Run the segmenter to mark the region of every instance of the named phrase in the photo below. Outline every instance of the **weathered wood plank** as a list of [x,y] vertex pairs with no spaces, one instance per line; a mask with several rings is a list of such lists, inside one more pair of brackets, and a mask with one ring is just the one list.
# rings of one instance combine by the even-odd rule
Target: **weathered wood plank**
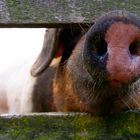
[[0,139],[5,140],[20,140],[28,140],[32,139],[39,140],[49,140],[47,139],[56,140],[64,140],[62,139],[71,140],[80,140],[78,139],[87,140],[92,140],[90,139],[99,140],[127,140],[125,139],[132,140],[139,140],[140,138],[140,113],[130,112],[129,113],[125,113],[117,115],[118,116],[113,116],[102,118],[98,117],[94,117],[88,114],[60,113],[54,114],[52,113],[27,115],[23,116],[18,115],[10,116],[0,116]]
[[140,17],[140,1],[138,0],[114,0],[116,1],[110,0],[54,0],[56,1],[50,0],[1,0],[0,3],[0,27],[6,27],[4,26],[15,27],[51,27],[60,26],[60,23],[66,24],[73,23],[93,23],[98,17],[107,12],[111,10],[121,9],[122,10],[123,9],[135,14],[139,17]]

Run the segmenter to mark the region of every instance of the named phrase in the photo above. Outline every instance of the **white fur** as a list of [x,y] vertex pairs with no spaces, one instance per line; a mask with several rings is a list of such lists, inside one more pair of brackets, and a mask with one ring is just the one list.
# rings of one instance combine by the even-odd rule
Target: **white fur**
[[32,91],[34,87],[36,80],[36,78],[32,77],[30,74],[30,69],[31,63],[29,62],[25,62],[21,64],[17,64],[11,67],[0,76],[2,81],[1,84],[0,84],[6,94],[7,98],[8,105],[9,111],[7,112],[12,113],[21,114],[31,112],[32,110],[33,105],[32,98]]

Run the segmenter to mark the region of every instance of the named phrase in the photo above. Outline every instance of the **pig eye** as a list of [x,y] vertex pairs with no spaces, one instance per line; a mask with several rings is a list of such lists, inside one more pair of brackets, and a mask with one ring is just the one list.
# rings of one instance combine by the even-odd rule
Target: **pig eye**
[[131,43],[129,47],[129,50],[130,54],[134,56],[134,55],[139,56],[140,56],[140,41],[135,41]]
[[107,52],[107,43],[104,39],[100,39],[99,41],[95,43],[95,50],[97,55],[100,56],[104,56]]

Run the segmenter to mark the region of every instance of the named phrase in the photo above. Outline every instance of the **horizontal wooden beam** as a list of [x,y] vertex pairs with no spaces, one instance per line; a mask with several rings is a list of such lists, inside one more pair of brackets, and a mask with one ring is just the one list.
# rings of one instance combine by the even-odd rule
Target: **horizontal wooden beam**
[[64,140],[62,139],[71,140],[75,140],[84,139],[89,140],[93,139],[100,140],[124,140],[128,139],[132,140],[139,140],[140,138],[140,113],[138,112],[130,112],[126,113],[122,113],[118,115],[115,116],[103,117],[104,118],[92,116],[88,114],[82,113],[51,113],[37,114],[23,115],[25,116],[17,115],[6,115],[0,116],[0,139],[4,139],[13,140],[17,139],[24,140],[34,139],[41,140],[49,140],[47,139],[56,140]]
[[140,1],[138,0],[114,0],[116,1],[110,0],[1,0],[0,3],[0,27],[53,27],[58,26],[56,27],[62,26],[61,24],[65,25],[75,23],[94,23],[97,18],[102,15],[111,10],[126,10],[140,17],[139,6],[140,8]]

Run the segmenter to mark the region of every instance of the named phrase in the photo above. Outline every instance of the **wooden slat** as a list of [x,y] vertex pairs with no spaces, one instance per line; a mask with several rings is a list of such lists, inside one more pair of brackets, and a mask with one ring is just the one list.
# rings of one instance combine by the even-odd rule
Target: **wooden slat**
[[[12,140],[18,139],[22,140],[35,139],[45,140],[50,139],[54,140],[71,139],[84,139],[109,140],[113,139],[117,140],[121,139],[122,140],[131,139],[140,140],[140,113],[134,112],[130,112],[128,113],[123,113],[116,116],[104,117],[105,118],[96,117],[86,114],[60,113],[56,114],[45,113],[47,114],[36,114],[20,116],[21,115],[8,115],[0,116],[0,139],[5,139]],[[103,14],[111,10],[115,10],[120,9],[126,10],[140,17],[140,1],[138,0],[81,0],[0,0],[0,27],[56,27],[74,25],[78,23],[84,23],[82,24],[90,23],[94,23],[97,18]]]
[[0,116],[0,139],[5,140],[29,140],[33,139],[38,140],[72,140],[94,140],[92,139],[99,140],[133,140],[139,140],[140,138],[140,113],[138,112],[131,112],[127,113],[122,113],[116,116],[105,117],[103,118],[99,117],[95,117],[88,114],[70,113],[54,113],[38,114],[26,115],[22,116],[18,115],[10,115]]
[[93,23],[98,17],[107,12],[111,10],[121,9],[122,10],[126,10],[137,15],[139,18],[140,16],[140,1],[138,0],[1,0],[0,3],[0,27],[57,27],[62,26],[61,22],[64,25],[75,23]]

